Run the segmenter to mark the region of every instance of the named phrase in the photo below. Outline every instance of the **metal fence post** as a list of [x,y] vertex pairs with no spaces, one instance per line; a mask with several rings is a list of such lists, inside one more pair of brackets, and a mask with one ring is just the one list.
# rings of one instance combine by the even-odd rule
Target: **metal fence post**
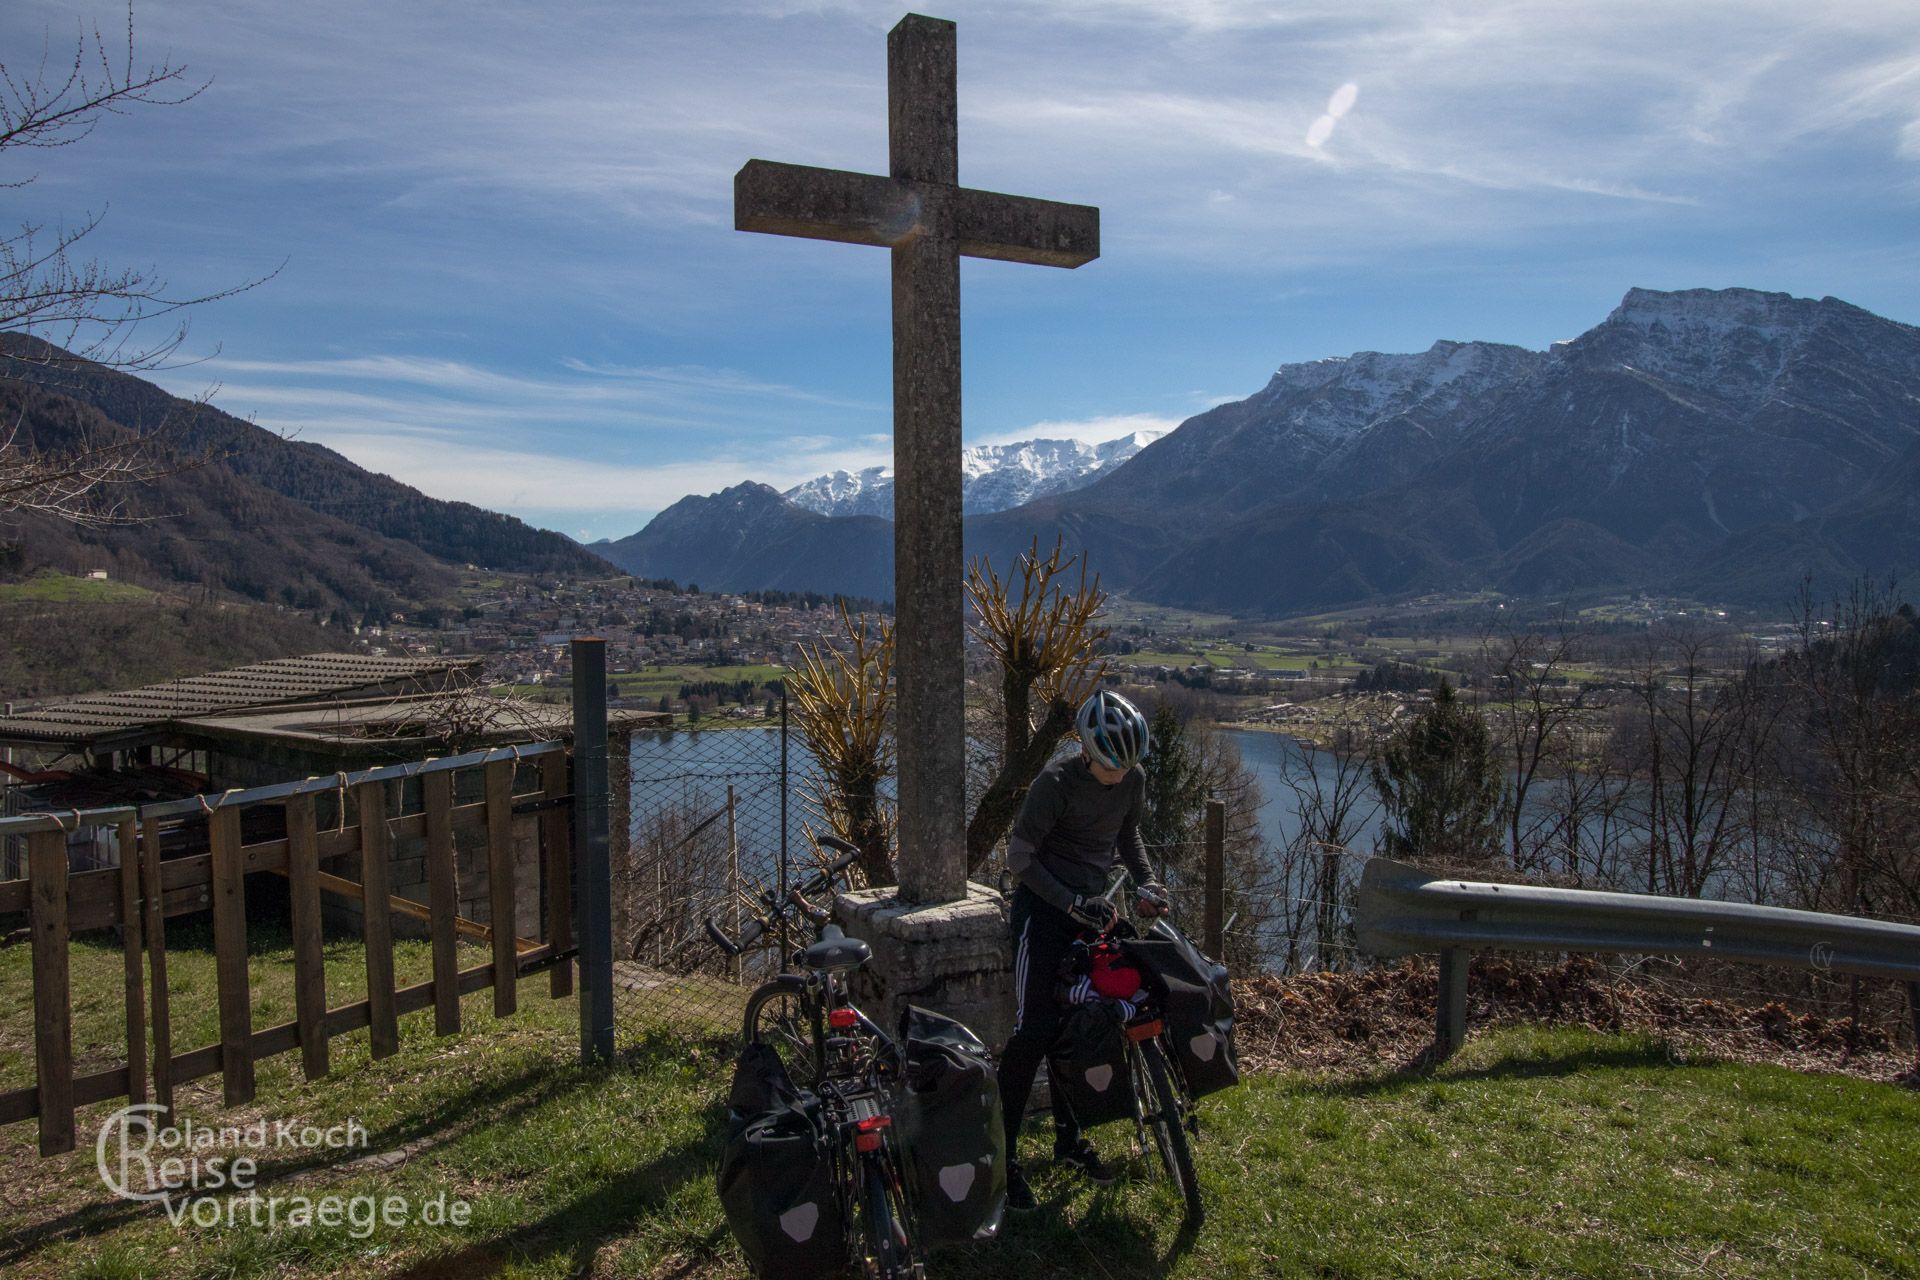
[[1222,800],[1210,799],[1206,802],[1205,819],[1204,943],[1207,954],[1217,960],[1224,956],[1225,895],[1224,890],[1224,844],[1225,806]]
[[[781,682],[780,779],[779,786],[780,808],[779,863],[777,871],[778,887],[781,902],[786,902],[788,897],[788,881],[789,837],[788,833],[789,779],[789,722],[787,684],[784,677]],[[788,928],[788,913],[782,913],[779,918],[780,969],[784,974],[789,968],[788,958],[792,951]]]
[[[733,784],[727,786],[728,868],[727,900],[732,904],[731,936],[738,939],[743,925],[740,895],[740,880],[736,790]],[[737,983],[740,979],[741,969],[739,955],[729,956],[727,964],[730,978]]]
[[572,641],[572,702],[574,758],[574,826],[576,845],[577,911],[576,932],[579,940],[581,1046],[582,1062],[611,1061],[614,1049],[614,1017],[612,971],[611,869],[610,864],[605,641],[583,636]]
[[1436,1060],[1451,1058],[1465,1043],[1468,1018],[1468,975],[1471,953],[1467,948],[1445,948],[1440,953],[1436,1036],[1433,1055]]

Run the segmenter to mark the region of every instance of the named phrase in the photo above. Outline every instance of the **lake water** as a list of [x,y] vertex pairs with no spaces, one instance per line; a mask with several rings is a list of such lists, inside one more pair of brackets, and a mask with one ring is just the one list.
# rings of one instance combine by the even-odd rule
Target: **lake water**
[[[665,802],[707,812],[724,807],[727,784],[734,784],[740,827],[758,844],[777,847],[779,833],[780,735],[776,728],[635,734],[631,756],[635,818]],[[1305,749],[1294,738],[1278,733],[1222,728],[1219,732],[1236,745],[1263,798],[1257,817],[1264,842],[1273,849],[1287,848],[1301,829],[1298,801],[1284,779],[1310,768],[1328,793],[1333,785],[1334,761],[1327,753]],[[788,741],[789,788],[786,825],[789,847],[797,857],[805,851],[804,828],[821,825],[805,804],[805,779],[811,760],[797,732]],[[1361,818],[1348,844],[1356,852],[1371,852],[1382,829],[1376,793],[1365,780],[1355,814]],[[1544,803],[1546,788],[1535,803]]]
[[[777,730],[753,728],[635,735],[630,756],[635,816],[664,803],[678,803],[700,812],[724,806],[727,784],[733,784],[741,823],[777,844],[779,828],[780,736]],[[1258,783],[1263,799],[1258,821],[1265,842],[1276,848],[1288,845],[1300,829],[1296,801],[1283,780],[1287,770],[1311,767],[1330,789],[1333,767],[1329,755],[1305,750],[1291,737],[1267,732],[1223,729]],[[788,742],[789,793],[787,830],[790,849],[804,849],[803,827],[819,823],[804,806],[804,779],[812,760],[797,733]],[[1361,826],[1354,847],[1370,850],[1379,827],[1377,813]],[[1360,812],[1375,811],[1372,787],[1368,784]]]
[[[1270,848],[1285,848],[1297,837],[1302,826],[1297,798],[1284,780],[1290,772],[1297,777],[1310,767],[1325,793],[1331,796],[1335,770],[1333,758],[1326,753],[1308,750],[1289,735],[1253,730],[1220,729],[1220,733],[1235,745],[1259,787],[1263,800],[1259,813],[1260,831]],[[1360,853],[1371,850],[1381,828],[1377,796],[1369,782],[1363,782],[1363,795],[1355,808],[1356,816],[1365,818],[1349,841],[1349,847]]]

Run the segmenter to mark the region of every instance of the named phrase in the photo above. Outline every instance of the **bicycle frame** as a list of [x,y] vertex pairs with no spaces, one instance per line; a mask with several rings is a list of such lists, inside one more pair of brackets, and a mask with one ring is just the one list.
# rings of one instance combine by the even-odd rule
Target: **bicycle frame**
[[[1177,1052],[1162,1009],[1152,1005],[1125,1026],[1125,1058],[1134,1097],[1135,1136],[1142,1152],[1150,1158],[1156,1153],[1186,1202],[1185,1229],[1196,1230],[1205,1219],[1187,1138],[1198,1134],[1195,1100],[1180,1069]],[[1084,930],[1096,942],[1124,942],[1121,927],[1136,935],[1139,931],[1118,921],[1108,930]],[[1118,874],[1108,884],[1109,896],[1120,886]]]

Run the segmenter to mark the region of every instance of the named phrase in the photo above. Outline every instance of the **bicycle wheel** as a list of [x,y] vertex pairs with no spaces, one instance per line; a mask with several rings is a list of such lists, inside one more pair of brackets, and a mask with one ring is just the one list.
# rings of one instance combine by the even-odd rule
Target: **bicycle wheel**
[[861,1158],[861,1201],[865,1271],[870,1280],[916,1280],[925,1273],[915,1260],[910,1218],[903,1187],[890,1154],[885,1150]]
[[1204,1223],[1204,1209],[1184,1121],[1184,1106],[1173,1082],[1168,1064],[1156,1041],[1148,1040],[1131,1044],[1137,1107],[1141,1124],[1150,1132],[1162,1165],[1185,1203],[1185,1227],[1196,1230]]
[[787,984],[769,983],[755,990],[748,1000],[743,1021],[743,1037],[747,1043],[765,1043],[775,1050],[796,1086],[810,1091],[818,1087],[819,1062],[816,1054],[811,1001],[805,993]]

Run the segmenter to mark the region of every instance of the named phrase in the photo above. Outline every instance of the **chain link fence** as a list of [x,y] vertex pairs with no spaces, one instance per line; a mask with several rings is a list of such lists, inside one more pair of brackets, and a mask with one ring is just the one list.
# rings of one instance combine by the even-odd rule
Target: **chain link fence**
[[633,734],[628,762],[627,853],[613,869],[616,1018],[623,1037],[644,1039],[663,1035],[717,1040],[735,1034],[747,992],[781,968],[781,961],[803,938],[770,934],[740,956],[730,956],[709,936],[708,923],[734,938],[764,909],[756,902],[765,893],[783,900],[789,886],[803,882],[817,866],[809,831],[822,829],[805,802],[802,786],[806,758],[799,734],[790,730],[782,706],[778,717],[745,727],[678,729]]

